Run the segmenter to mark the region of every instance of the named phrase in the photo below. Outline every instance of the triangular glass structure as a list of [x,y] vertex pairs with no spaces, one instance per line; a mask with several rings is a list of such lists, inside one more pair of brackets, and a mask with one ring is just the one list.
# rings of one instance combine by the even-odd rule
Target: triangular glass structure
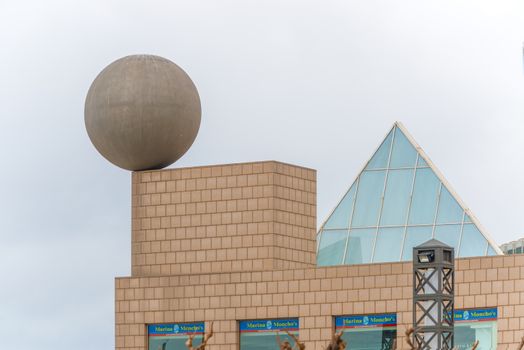
[[458,197],[440,173],[402,125],[397,122],[388,133],[384,140],[336,207],[321,227],[317,236],[317,265],[322,266],[331,265],[407,261],[411,260],[413,247],[434,238],[454,247],[457,257],[485,256],[503,254],[500,249],[481,227],[479,223]]

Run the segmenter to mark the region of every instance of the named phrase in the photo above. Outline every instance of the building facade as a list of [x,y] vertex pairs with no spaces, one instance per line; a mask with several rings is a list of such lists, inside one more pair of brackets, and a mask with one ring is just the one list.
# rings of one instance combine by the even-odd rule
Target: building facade
[[[183,349],[188,335],[208,330],[212,321],[215,335],[210,342],[210,349],[220,350],[233,349],[277,349],[276,337],[286,337],[285,330],[297,334],[309,349],[321,349],[327,345],[334,330],[343,330],[350,349],[389,349],[396,338],[398,349],[407,349],[404,333],[412,324],[412,263],[408,261],[382,262],[329,266],[317,266],[316,189],[316,171],[306,168],[271,161],[263,162],[137,172],[132,174],[132,275],[116,278],[116,348],[130,350],[162,350]],[[524,333],[524,256],[501,256],[494,247],[494,253],[476,257],[459,257],[456,261],[456,341],[459,348],[465,348],[476,339],[480,339],[482,349],[515,349]]]

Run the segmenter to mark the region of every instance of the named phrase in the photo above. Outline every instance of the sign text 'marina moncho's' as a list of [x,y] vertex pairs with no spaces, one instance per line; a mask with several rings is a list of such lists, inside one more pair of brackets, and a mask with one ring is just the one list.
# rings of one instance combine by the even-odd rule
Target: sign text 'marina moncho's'
[[299,321],[296,317],[292,319],[280,319],[260,320],[256,320],[240,321],[239,326],[240,332],[260,332],[281,331],[285,330],[292,331],[298,331],[299,325]]
[[162,324],[152,324],[148,325],[148,332],[149,336],[171,336],[184,335],[196,333],[204,333],[205,325],[203,321],[198,323],[184,323]]
[[483,309],[477,309],[459,310],[455,310],[454,315],[454,322],[468,322],[485,321],[489,321],[496,320],[498,315],[497,308],[485,308]]
[[376,315],[369,315],[347,316],[339,316],[335,318],[335,323],[336,329],[348,328],[367,327],[389,327],[396,326],[397,322],[396,314],[378,314]]

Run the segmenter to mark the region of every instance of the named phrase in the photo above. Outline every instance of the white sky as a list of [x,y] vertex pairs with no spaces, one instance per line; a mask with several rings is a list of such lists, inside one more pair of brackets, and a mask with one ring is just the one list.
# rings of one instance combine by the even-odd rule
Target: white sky
[[524,236],[524,179],[524,78],[522,64],[522,42],[524,38],[524,2],[471,0],[405,1],[374,0],[262,1],[123,1],[19,1],[0,0],[0,158],[3,164],[0,173],[0,349],[104,349],[114,347],[114,277],[130,274],[130,174],[107,163],[92,147],[84,129],[83,106],[88,87],[101,69],[120,56],[138,53],[158,54],[174,61],[186,70],[198,87],[203,105],[202,127],[194,146],[175,166],[187,166],[274,159],[318,169],[318,222],[323,221],[396,119],[402,121],[498,243]]

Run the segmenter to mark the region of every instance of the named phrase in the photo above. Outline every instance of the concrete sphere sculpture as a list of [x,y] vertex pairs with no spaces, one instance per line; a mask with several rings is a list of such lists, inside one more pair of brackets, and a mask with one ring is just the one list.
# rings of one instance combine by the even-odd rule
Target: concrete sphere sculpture
[[199,129],[201,118],[201,105],[197,89],[188,75],[174,63],[164,58],[150,55],[132,55],[117,60],[105,68],[94,80],[87,94],[85,105],[85,123],[88,135],[98,152],[112,163],[122,168],[133,171],[159,169],[174,163],[189,149],[195,139]]

